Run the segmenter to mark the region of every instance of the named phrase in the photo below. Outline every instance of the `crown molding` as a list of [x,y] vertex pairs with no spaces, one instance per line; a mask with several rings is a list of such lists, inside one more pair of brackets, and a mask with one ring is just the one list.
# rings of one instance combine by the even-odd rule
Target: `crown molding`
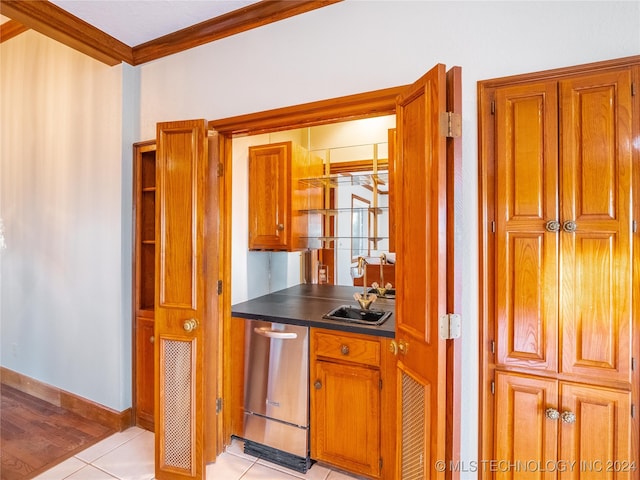
[[69,13],[47,0],[1,0],[0,5],[0,13],[13,20],[4,24],[0,30],[0,41],[5,41],[28,29],[34,30],[111,66],[124,62],[133,65],[138,65],[173,54],[229,36],[342,1],[343,0],[265,0],[200,23],[137,46],[131,47]]
[[133,52],[134,65],[144,63],[208,43],[239,33],[246,31],[336,3],[343,0],[264,0],[245,7],[164,36],[134,47]]
[[110,66],[116,65],[122,62],[132,63],[132,51],[130,47],[46,0],[33,0],[29,1],[17,0],[1,0],[0,5],[0,13],[5,16],[21,23],[25,26],[83,53]]

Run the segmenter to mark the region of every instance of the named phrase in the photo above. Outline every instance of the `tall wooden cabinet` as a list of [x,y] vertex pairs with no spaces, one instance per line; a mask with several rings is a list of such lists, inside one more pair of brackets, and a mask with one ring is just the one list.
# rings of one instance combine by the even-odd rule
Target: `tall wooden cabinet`
[[627,63],[623,62],[506,79],[480,84],[484,203],[485,281],[485,378],[484,410],[493,423],[482,425],[492,433],[484,434],[483,457],[505,460],[516,467],[485,474],[485,478],[513,478],[515,468],[528,462],[576,462],[569,473],[547,472],[545,478],[585,478],[587,469],[612,466],[610,478],[640,478],[638,439],[639,423],[638,375],[640,314],[636,292],[640,291],[637,224],[640,220],[638,189],[638,128],[638,97],[635,93],[640,75],[639,58]]
[[134,317],[133,340],[134,350],[133,354],[134,370],[133,388],[134,420],[136,425],[149,430],[154,430],[154,296],[155,274],[155,252],[156,248],[155,235],[156,175],[156,141],[135,143],[134,148],[134,264],[133,268],[134,280]]

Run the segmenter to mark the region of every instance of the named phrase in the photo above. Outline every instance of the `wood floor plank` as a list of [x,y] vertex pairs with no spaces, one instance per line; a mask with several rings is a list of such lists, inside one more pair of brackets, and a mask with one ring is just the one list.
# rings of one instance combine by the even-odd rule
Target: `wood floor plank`
[[115,432],[114,430],[86,419],[81,416],[20,391],[2,383],[0,391],[0,477],[4,480],[28,480]]

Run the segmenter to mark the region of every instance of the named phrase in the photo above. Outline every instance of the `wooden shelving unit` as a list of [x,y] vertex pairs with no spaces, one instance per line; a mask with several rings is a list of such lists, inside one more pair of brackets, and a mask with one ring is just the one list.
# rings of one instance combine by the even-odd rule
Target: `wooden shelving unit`
[[133,407],[135,424],[145,429],[154,430],[154,355],[155,259],[156,243],[155,239],[156,173],[156,147],[155,140],[134,144],[134,252],[133,347],[134,374],[133,383]]

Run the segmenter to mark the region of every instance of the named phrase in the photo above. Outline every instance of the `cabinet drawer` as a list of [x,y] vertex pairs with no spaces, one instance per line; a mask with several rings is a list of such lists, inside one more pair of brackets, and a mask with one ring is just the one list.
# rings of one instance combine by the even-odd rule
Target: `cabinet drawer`
[[344,361],[354,362],[369,365],[376,366],[380,366],[380,345],[379,341],[360,336],[353,336],[338,334],[327,333],[320,331],[314,331],[314,348],[313,355],[320,357],[326,357]]

